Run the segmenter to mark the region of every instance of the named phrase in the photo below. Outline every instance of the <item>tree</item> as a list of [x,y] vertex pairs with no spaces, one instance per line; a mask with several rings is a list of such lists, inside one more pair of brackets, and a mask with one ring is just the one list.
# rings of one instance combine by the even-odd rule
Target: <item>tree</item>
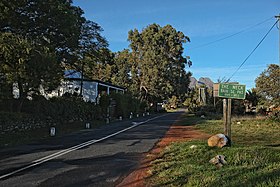
[[[0,17],[0,32],[6,32],[13,33],[35,43],[49,48],[56,52],[57,55],[62,59],[68,59],[73,56],[73,52],[78,46],[78,42],[82,25],[86,19],[82,17],[83,11],[78,7],[72,6],[72,0],[50,0],[46,1],[28,0],[1,0],[0,7],[1,12]],[[72,62],[68,60],[67,62]]]
[[187,91],[187,86],[188,88],[190,74],[185,72],[185,66],[188,60],[182,56],[184,48],[183,47],[183,43],[191,40],[181,32],[175,30],[170,24],[162,27],[156,24],[152,24],[145,28],[141,33],[136,29],[129,31],[128,39],[130,42],[131,54],[132,58],[131,71],[130,73],[132,81],[131,89],[133,93],[138,95],[139,98],[152,101],[156,98],[162,99],[171,97],[173,95],[179,97]]
[[56,88],[60,82],[63,74],[64,68],[74,69],[83,72],[84,66],[87,62],[86,60],[96,58],[102,56],[100,51],[108,46],[107,40],[100,35],[102,28],[96,23],[89,21],[82,17],[83,11],[78,7],[72,6],[72,0],[50,0],[46,1],[28,0],[16,1],[18,0],[4,0],[0,2],[0,25],[1,39],[0,43],[1,47],[1,62],[0,66],[1,82],[5,81],[9,85],[17,82],[19,88],[20,98],[24,98],[30,93],[38,93],[39,87],[44,89],[44,91],[50,91]]
[[262,72],[259,77],[255,80],[256,84],[256,88],[257,94],[261,96],[264,101],[265,104],[268,105],[274,105],[279,106],[280,104],[280,69],[279,65],[275,64],[270,64],[267,69]]
[[[107,49],[108,45],[108,44],[107,40],[100,34],[104,30],[96,23],[88,20],[84,23],[83,23],[79,39],[79,46],[77,50],[76,51],[76,56],[78,57],[75,63],[74,68],[87,75],[87,77],[96,79],[100,79],[100,77],[104,75],[104,71],[100,72],[99,73],[99,69],[104,69],[103,65],[104,66],[106,67],[106,63],[110,62],[114,58],[112,57],[111,56],[111,52]],[[105,81],[109,80],[108,79],[109,74],[104,81]]]
[[248,90],[247,90],[246,94],[246,98],[245,100],[249,102],[252,106],[257,106],[259,100],[259,96],[257,94],[256,89],[252,88],[254,89]]
[[97,54],[90,56],[86,55],[83,60],[85,73],[89,78],[96,79],[107,82],[111,82],[114,64],[114,55],[110,50],[106,48],[102,48],[95,52]]
[[131,90],[132,88],[130,87],[132,82],[131,77],[131,58],[132,56],[128,49],[115,53],[114,58],[114,63],[112,75],[112,79],[111,79],[113,84],[119,85],[128,88],[129,86]]
[[0,72],[3,76],[7,85],[11,85],[16,83],[19,91],[19,99],[21,100],[32,94],[37,94],[41,91],[50,91],[54,89],[59,85],[59,81],[62,77],[62,72],[60,71],[60,67],[57,61],[56,55],[47,48],[46,47],[38,46],[34,44],[26,39],[11,33],[0,33],[0,60],[1,58]]

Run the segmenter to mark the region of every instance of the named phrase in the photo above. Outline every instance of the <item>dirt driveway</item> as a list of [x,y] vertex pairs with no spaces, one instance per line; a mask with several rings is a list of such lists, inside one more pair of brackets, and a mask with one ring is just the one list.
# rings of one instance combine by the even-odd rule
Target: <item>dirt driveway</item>
[[206,139],[210,137],[210,135],[197,130],[192,126],[183,126],[173,125],[167,132],[163,138],[158,142],[152,150],[144,155],[139,167],[124,179],[117,187],[140,187],[149,186],[145,184],[145,178],[149,178],[149,169],[151,166],[151,162],[157,158],[162,150],[171,143],[174,142],[186,141],[198,139]]

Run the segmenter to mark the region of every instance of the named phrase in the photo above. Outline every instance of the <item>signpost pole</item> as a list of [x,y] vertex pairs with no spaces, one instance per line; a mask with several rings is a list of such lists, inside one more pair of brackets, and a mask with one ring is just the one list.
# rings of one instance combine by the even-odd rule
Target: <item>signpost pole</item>
[[228,100],[227,105],[227,134],[226,134],[229,138],[231,141],[231,109],[232,99],[226,99]]
[[[245,99],[246,93],[246,85],[241,85],[237,83],[219,83],[221,84],[216,84],[216,90],[218,90],[218,97],[220,97],[224,98],[223,101],[223,110],[224,130],[224,134],[228,136],[229,139],[231,139],[231,111],[232,99]],[[214,86],[215,88],[215,83]]]
[[228,131],[228,124],[227,126],[228,122],[227,107],[227,99],[223,99],[223,114],[224,128],[224,134],[227,135]]

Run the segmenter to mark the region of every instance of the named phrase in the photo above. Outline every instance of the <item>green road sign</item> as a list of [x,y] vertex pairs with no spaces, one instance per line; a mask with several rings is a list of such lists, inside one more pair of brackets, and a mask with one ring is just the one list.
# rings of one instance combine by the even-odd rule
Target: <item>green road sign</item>
[[221,83],[220,85],[219,83],[218,97],[228,98],[237,99],[245,99],[246,91],[246,85],[235,84]]

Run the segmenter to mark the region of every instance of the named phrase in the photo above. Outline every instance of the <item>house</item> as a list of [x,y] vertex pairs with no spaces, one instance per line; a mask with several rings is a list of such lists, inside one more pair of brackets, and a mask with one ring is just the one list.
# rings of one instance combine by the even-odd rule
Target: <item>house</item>
[[[41,89],[40,90],[41,95],[48,99],[52,97],[60,97],[66,94],[76,95],[80,95],[82,96],[84,101],[89,102],[98,102],[98,96],[104,94],[108,94],[108,95],[113,92],[117,92],[124,93],[125,89],[124,87],[119,86],[108,83],[98,80],[94,80],[86,78],[81,78],[81,73],[73,70],[68,70],[70,71],[65,71],[64,79],[63,80],[58,88],[49,93],[46,93],[43,88]],[[13,92],[14,98],[18,98],[19,96],[19,92],[17,84],[13,84]],[[33,99],[30,96],[29,99]]]
[[65,78],[62,82],[60,87],[53,91],[49,94],[45,94],[47,98],[54,97],[58,97],[68,93],[74,95],[82,95],[84,101],[89,102],[97,102],[98,96],[102,94],[107,94],[109,95],[110,93],[117,92],[124,93],[125,89],[124,87],[119,86],[108,83],[98,80],[89,79],[85,78],[81,78],[81,73],[71,70],[73,71],[69,71],[65,72]]

